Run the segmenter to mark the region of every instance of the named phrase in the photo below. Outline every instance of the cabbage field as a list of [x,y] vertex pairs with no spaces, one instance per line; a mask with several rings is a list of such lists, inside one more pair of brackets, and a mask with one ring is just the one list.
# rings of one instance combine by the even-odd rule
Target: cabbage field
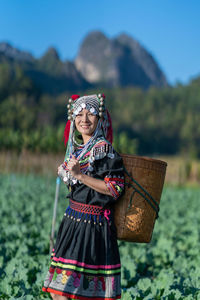
[[[155,299],[200,299],[200,188],[172,187],[166,187],[163,192],[160,209],[160,216],[156,223],[152,240],[150,244],[139,244],[119,242],[120,248],[122,268],[122,299],[144,299],[148,300]],[[0,221],[0,299],[23,299],[28,300],[51,299],[49,295],[40,291],[49,265],[49,243],[55,191],[55,178],[47,178],[30,175],[0,175]],[[57,216],[57,229],[67,205],[66,188],[62,183],[60,193]]]

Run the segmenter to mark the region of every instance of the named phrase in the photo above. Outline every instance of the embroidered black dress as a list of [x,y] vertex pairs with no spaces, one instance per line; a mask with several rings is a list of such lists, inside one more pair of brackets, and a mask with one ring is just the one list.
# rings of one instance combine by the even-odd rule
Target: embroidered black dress
[[116,235],[116,230],[113,218],[113,205],[122,193],[124,188],[124,179],[122,158],[119,155],[105,139],[101,137],[96,141],[91,150],[86,153],[79,162],[82,170],[90,170],[86,174],[98,179],[104,180],[108,188],[111,192],[112,196],[102,194],[79,182],[72,185],[70,194],[68,195],[70,204],[65,213],[62,221],[60,225],[56,241],[51,258],[51,264],[45,280],[42,290],[65,296],[74,299],[117,299],[121,297],[121,286],[120,281],[121,267]]

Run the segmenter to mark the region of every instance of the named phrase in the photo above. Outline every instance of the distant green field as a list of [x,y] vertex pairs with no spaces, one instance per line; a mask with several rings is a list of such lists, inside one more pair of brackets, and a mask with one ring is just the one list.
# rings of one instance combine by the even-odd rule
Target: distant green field
[[[200,299],[200,257],[199,253],[200,245],[200,216],[199,209],[200,189],[167,187],[164,191],[161,201],[160,216],[156,223],[152,241],[150,244],[138,244],[119,242],[122,266],[122,284],[123,292],[122,299],[144,299],[148,300],[155,299]],[[0,229],[0,299],[20,299],[29,300],[50,299],[49,295],[40,291],[49,265],[49,240],[55,191],[55,179],[28,175],[0,175],[0,199],[1,207],[0,214],[1,218]],[[57,230],[67,204],[65,187],[62,183],[60,193],[57,217]]]

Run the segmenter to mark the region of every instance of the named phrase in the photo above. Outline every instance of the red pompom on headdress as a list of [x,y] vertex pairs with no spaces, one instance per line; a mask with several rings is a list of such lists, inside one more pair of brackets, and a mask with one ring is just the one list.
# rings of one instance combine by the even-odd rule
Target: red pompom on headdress
[[75,95],[77,94],[73,95],[72,94],[71,99],[74,101],[79,98],[80,98],[80,95]]
[[[63,136],[65,147],[67,143],[69,138],[69,134],[70,130],[71,122],[72,121],[68,120],[65,127],[64,132],[64,134]],[[73,95],[72,94],[71,99],[74,101],[80,97],[79,95]]]

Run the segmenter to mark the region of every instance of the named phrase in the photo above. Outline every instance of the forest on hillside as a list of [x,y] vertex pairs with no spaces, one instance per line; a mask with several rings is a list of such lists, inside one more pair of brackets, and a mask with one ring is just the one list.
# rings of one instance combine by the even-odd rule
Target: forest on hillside
[[[167,87],[158,89],[153,87],[145,91],[141,89],[132,87],[105,89],[99,86],[99,89],[77,90],[73,92],[82,95],[105,92],[106,97],[106,105],[112,116],[114,132],[114,144],[117,150],[126,153],[137,153],[142,155],[153,154],[169,155],[184,154],[199,158],[200,156],[200,124],[199,120],[200,108],[200,78],[196,78],[187,85],[178,84],[173,87]],[[20,152],[24,149],[40,152],[53,152],[64,151],[64,145],[62,140],[65,124],[67,120],[67,109],[68,99],[72,93],[68,91],[54,95],[43,91],[25,71],[16,63],[11,65],[7,62],[0,62],[0,150],[15,150]]]

